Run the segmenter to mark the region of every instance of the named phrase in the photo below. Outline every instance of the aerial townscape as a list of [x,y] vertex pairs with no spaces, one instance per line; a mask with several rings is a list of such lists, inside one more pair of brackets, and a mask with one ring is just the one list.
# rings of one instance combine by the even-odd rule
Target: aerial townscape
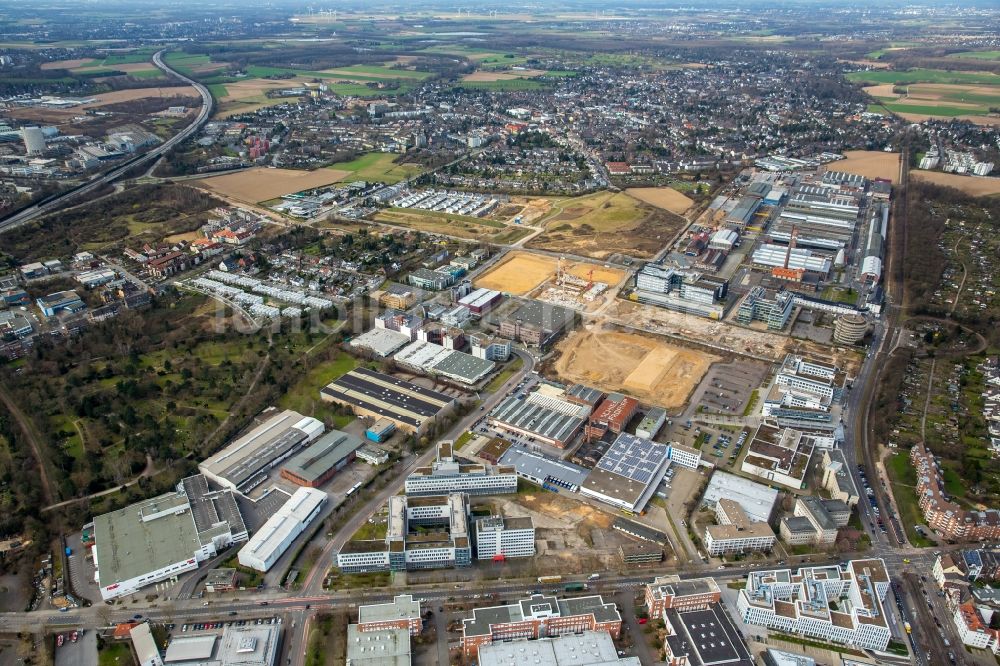
[[0,1],[0,666],[997,666],[1000,653],[1000,9],[995,0],[607,1],[301,0],[237,3],[207,0]]

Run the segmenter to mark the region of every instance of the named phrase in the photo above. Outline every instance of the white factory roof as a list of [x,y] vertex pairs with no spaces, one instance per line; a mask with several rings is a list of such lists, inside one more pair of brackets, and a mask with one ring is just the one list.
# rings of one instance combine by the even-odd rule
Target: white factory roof
[[409,335],[389,329],[374,328],[350,340],[351,347],[367,349],[379,356],[386,357],[397,351],[411,342]]
[[305,523],[311,514],[326,498],[326,493],[316,489],[303,487],[298,489],[291,497],[250,539],[241,551],[267,563],[275,553],[288,547],[288,537]]
[[879,257],[873,256],[868,256],[863,259],[861,267],[861,273],[864,275],[873,275],[878,279],[882,273],[882,261]]
[[486,305],[491,301],[501,295],[499,291],[483,288],[478,288],[459,300],[459,304],[468,307],[482,307]]
[[759,483],[725,472],[716,470],[712,476],[704,494],[703,503],[710,506],[715,506],[719,499],[723,498],[732,500],[738,503],[750,519],[757,522],[767,522],[777,498],[779,491]]
[[410,636],[407,629],[391,629],[362,632],[358,631],[358,625],[349,624],[347,634],[347,651],[346,666],[410,666],[411,662],[410,643]]
[[775,267],[784,267],[787,258],[789,269],[802,269],[822,274],[828,273],[832,267],[830,258],[814,253],[808,249],[800,248],[794,248],[790,250],[786,246],[774,244],[762,244],[753,253],[752,258],[753,264]]
[[535,640],[522,640],[507,642],[500,642],[480,646],[478,652],[478,666],[508,666],[512,665],[553,666],[640,666],[641,662],[638,657],[619,658],[617,650],[611,637],[607,632],[588,631],[580,634],[570,634],[554,638]]

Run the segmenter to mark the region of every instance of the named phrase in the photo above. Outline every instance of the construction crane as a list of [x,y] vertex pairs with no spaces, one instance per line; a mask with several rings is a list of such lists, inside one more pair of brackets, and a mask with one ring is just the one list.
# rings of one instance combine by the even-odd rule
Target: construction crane
[[583,291],[585,292],[588,291],[592,288],[594,283],[593,280],[594,269],[592,267],[587,275],[588,281],[586,286]]

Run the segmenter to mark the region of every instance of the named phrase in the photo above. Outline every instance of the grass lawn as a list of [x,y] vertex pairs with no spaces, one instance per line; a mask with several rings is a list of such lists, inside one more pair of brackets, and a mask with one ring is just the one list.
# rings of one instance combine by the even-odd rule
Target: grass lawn
[[340,354],[336,360],[318,365],[303,376],[279,401],[279,406],[283,409],[292,409],[308,416],[321,408],[327,408],[327,404],[320,401],[319,392],[325,385],[337,379],[359,365],[359,360],[346,354]]
[[1000,50],[988,50],[984,51],[968,51],[951,54],[947,57],[968,59],[991,60],[1000,60]]
[[106,643],[103,649],[99,650],[98,657],[98,666],[125,666],[134,665],[134,661],[129,643]]
[[571,230],[586,226],[597,232],[612,232],[630,227],[647,215],[648,210],[642,202],[623,192],[614,193],[602,191],[593,194],[573,198],[562,201],[552,208],[556,214],[549,217],[547,231]]
[[909,459],[908,451],[903,450],[896,455],[887,457],[885,466],[892,486],[893,495],[899,514],[899,518],[906,533],[907,538],[915,547],[929,547],[936,544],[915,531],[913,525],[925,524],[917,502],[915,489],[916,483],[916,473]]
[[904,71],[877,70],[873,71],[851,72],[846,75],[849,80],[862,83],[883,84],[936,83],[953,84],[973,84],[1000,85],[1000,76],[987,72],[972,72],[931,69],[922,69],[918,68]]
[[474,436],[472,432],[466,431],[455,441],[454,446],[454,450],[461,450]]
[[449,235],[464,238],[493,240],[496,235],[505,229],[504,225],[494,221],[434,211],[425,211],[414,209],[402,209],[392,208],[379,211],[373,218],[377,221],[410,228],[429,233]]
[[391,572],[377,572],[353,574],[345,574],[331,569],[331,575],[332,581],[330,589],[351,589],[358,588],[365,589],[385,587],[389,586],[391,579]]
[[858,293],[852,290],[848,290],[832,287],[828,287],[821,293],[821,298],[833,302],[837,302],[851,304],[857,304]]
[[380,521],[375,523],[371,523],[366,521],[355,533],[351,538],[352,541],[367,540],[381,540],[385,538],[387,531],[387,522]]
[[515,356],[500,373],[497,374],[484,389],[485,392],[493,393],[497,391],[515,374],[523,368],[523,359],[519,356]]
[[398,156],[391,153],[384,153],[374,152],[368,153],[349,162],[344,162],[328,165],[333,169],[352,172],[354,178],[361,180],[382,182],[388,184],[394,184],[423,172],[423,168],[415,164],[397,164],[393,162]]

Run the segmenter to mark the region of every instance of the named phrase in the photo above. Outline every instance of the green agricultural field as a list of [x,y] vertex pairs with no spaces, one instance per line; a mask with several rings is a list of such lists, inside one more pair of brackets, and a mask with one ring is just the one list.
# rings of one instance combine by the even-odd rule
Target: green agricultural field
[[882,105],[891,111],[898,113],[905,113],[947,117],[953,117],[969,115],[978,115],[987,113],[988,109],[984,107],[967,108],[932,105],[910,104],[885,101]]
[[996,85],[1000,85],[1000,76],[986,72],[976,72],[954,71],[931,69],[913,69],[905,71],[876,70],[872,71],[851,72],[846,75],[849,80],[860,83],[881,84],[900,84],[923,83]]
[[170,52],[164,55],[164,62],[171,67],[184,74],[190,76],[194,74],[193,68],[210,63],[211,59],[208,55],[200,54],[190,54],[182,52]]
[[460,89],[492,91],[514,91],[537,90],[545,88],[546,84],[540,81],[533,79],[507,79],[509,80],[486,81],[460,81],[455,87]]
[[214,83],[207,86],[212,96],[217,100],[222,98],[228,96],[229,93],[224,84],[218,83]]
[[352,65],[352,66],[330,70],[329,72],[347,75],[361,74],[362,75],[367,74],[378,75],[378,78],[398,78],[405,79],[422,80],[431,76],[431,73],[404,69],[398,69],[386,66],[370,65]]
[[367,153],[355,160],[330,165],[329,168],[351,172],[353,179],[394,184],[421,173],[423,169],[419,166],[414,164],[397,164],[393,162],[397,156],[392,153]]
[[951,54],[948,56],[954,58],[984,60],[1000,60],[1000,50],[988,50],[986,51],[968,51]]

